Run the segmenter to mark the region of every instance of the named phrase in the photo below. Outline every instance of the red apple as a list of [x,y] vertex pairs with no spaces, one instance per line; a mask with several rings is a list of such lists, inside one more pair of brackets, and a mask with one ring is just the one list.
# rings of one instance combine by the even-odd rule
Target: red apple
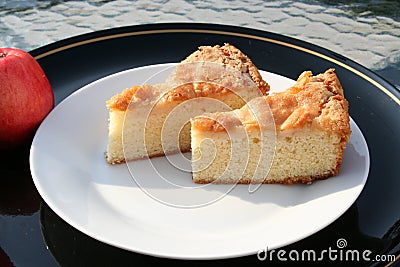
[[27,52],[14,48],[0,48],[0,149],[11,149],[29,143],[39,125],[54,106],[54,97],[52,88],[43,70],[37,61]]

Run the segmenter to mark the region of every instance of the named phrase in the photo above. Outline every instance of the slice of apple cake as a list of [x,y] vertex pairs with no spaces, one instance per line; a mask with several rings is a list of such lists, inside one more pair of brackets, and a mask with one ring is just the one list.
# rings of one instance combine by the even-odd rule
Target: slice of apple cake
[[267,94],[269,87],[268,83],[263,80],[257,68],[247,56],[237,48],[230,44],[225,44],[221,46],[202,46],[177,65],[175,69],[163,83],[152,85],[146,84],[132,87],[112,97],[106,104],[109,110],[109,129],[108,144],[106,154],[107,161],[112,164],[148,157],[152,157],[180,151],[185,152],[190,151],[190,118],[206,112],[222,111],[239,108],[253,98]]
[[197,116],[191,120],[192,172],[194,183],[275,183],[290,184],[299,182],[304,183],[310,183],[317,179],[322,179],[337,175],[341,166],[343,154],[351,133],[348,109],[348,103],[344,97],[342,86],[333,69],[329,69],[324,73],[314,76],[308,71],[302,73],[295,84],[285,91],[256,98],[241,108],[233,111],[210,113]]

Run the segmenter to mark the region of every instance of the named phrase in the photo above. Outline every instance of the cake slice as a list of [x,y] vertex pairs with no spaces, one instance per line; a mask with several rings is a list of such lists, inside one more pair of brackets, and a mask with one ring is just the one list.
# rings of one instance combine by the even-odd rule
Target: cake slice
[[345,147],[351,134],[348,110],[348,103],[344,97],[342,87],[333,69],[329,69],[324,73],[315,76],[309,71],[303,72],[293,86],[285,91],[256,98],[241,108],[233,111],[225,112],[207,113],[191,119],[192,156],[192,162],[193,182],[198,183],[279,183],[285,184],[300,183],[310,183],[317,179],[322,179],[337,175],[339,172]]
[[222,46],[202,46],[179,64],[163,83],[152,85],[148,84],[135,86],[126,90],[112,97],[106,104],[109,110],[109,131],[106,158],[109,164],[114,164],[149,157],[159,156],[180,151],[187,153],[190,149],[190,118],[205,112],[223,111],[240,108],[251,99],[267,94],[269,87],[268,83],[263,80],[257,68],[245,54],[232,45],[226,44]]

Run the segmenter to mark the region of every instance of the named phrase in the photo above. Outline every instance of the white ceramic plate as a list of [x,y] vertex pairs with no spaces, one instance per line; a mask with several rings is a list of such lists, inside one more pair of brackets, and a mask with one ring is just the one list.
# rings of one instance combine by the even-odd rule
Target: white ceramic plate
[[[335,220],[347,210],[358,197],[366,182],[369,169],[369,156],[366,142],[355,122],[351,121],[352,132],[350,141],[345,151],[342,168],[339,176],[307,185],[263,185],[251,194],[248,185],[238,185],[226,194],[226,186],[214,185],[196,189],[208,194],[214,192],[221,197],[209,204],[186,208],[165,204],[147,193],[150,187],[160,198],[173,196],[178,200],[196,198],[199,194],[189,195],[186,185],[191,184],[191,174],[182,172],[170,173],[175,179],[183,182],[184,186],[173,189],[159,185],[157,177],[147,177],[149,182],[143,189],[137,186],[126,164],[112,166],[106,163],[104,156],[107,142],[108,113],[104,102],[123,89],[136,84],[162,82],[175,64],[161,64],[124,71],[104,78],[90,84],[75,92],[55,107],[39,128],[32,144],[30,158],[31,170],[34,182],[40,194],[50,207],[69,224],[91,237],[112,245],[136,252],[164,257],[187,259],[207,259],[226,258],[253,254],[265,248],[274,249],[302,239],[320,230]],[[263,77],[269,82],[273,91],[286,88],[292,84],[292,80],[272,73],[262,72]],[[135,162],[135,175],[148,175],[147,165]],[[156,158],[151,161],[162,173],[164,164],[163,158]]]

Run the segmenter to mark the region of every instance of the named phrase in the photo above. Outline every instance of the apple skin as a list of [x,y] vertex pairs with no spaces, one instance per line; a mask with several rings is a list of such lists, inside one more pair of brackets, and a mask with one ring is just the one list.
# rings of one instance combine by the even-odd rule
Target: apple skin
[[3,150],[16,148],[30,143],[35,132],[41,122],[54,107],[54,96],[52,88],[49,81],[39,63],[28,53],[22,50],[14,48],[0,48],[0,149]]

